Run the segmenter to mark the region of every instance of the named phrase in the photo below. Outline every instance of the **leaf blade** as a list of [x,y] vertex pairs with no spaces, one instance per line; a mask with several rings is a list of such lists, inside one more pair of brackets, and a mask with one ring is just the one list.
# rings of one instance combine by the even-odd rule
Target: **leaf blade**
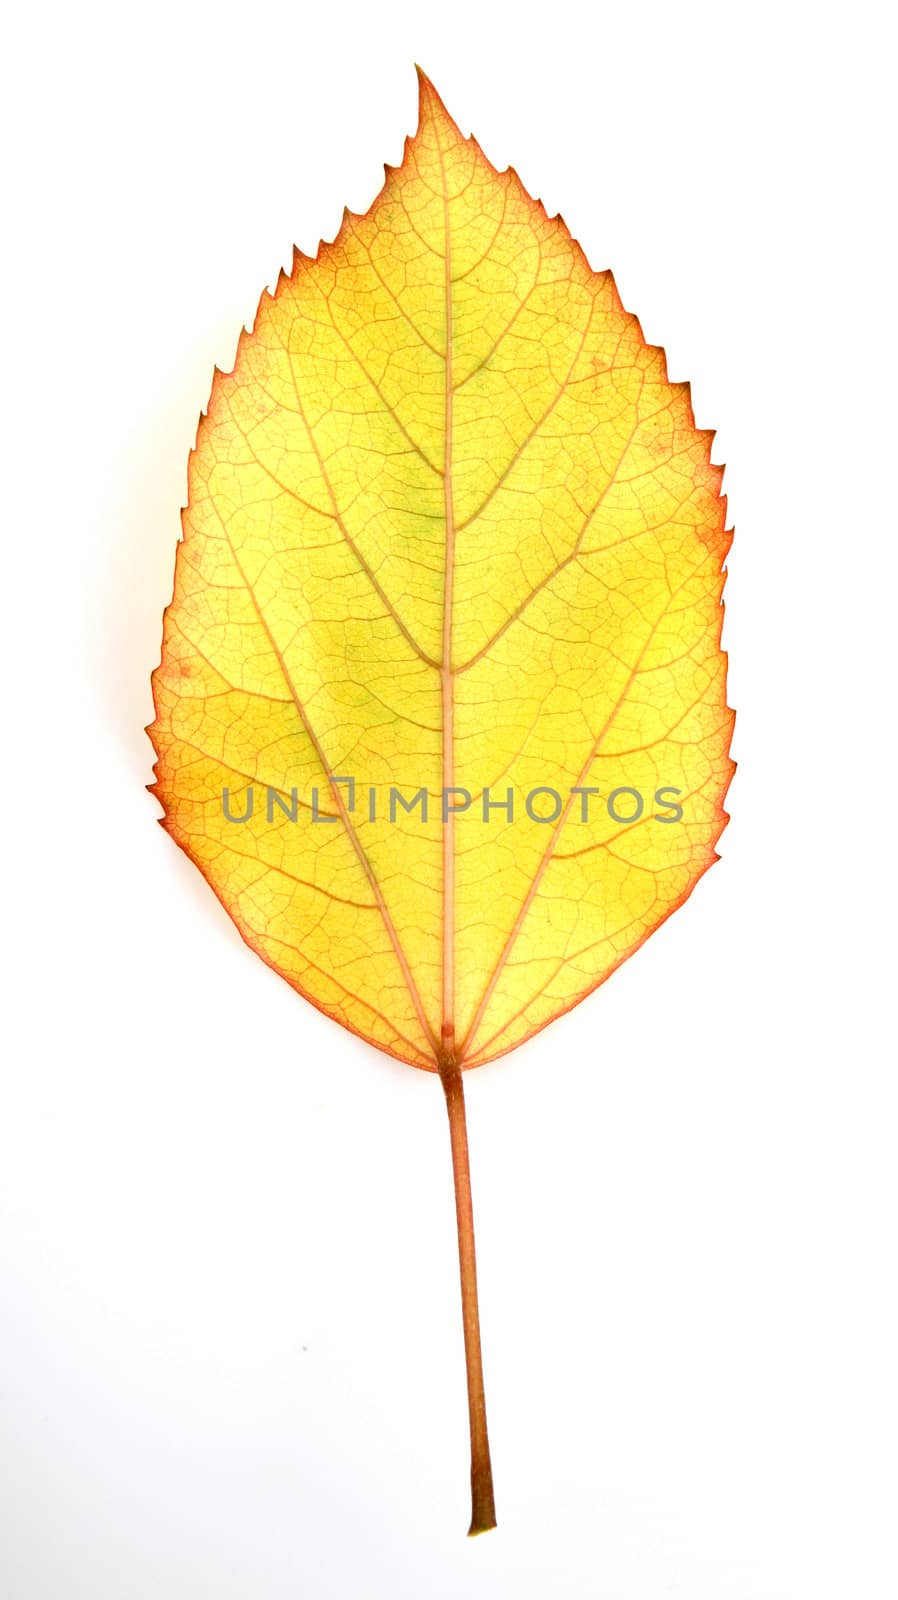
[[[669,384],[662,352],[647,345],[608,273],[594,274],[565,228],[462,136],[423,77],[419,129],[367,215],[350,217],[313,262],[298,255],[240,342],[233,374],[218,374],[193,456],[176,585],[155,682],[159,795],[169,830],[201,868],[250,945],[315,1004],[387,1052],[432,1070],[449,1047],[470,1067],[512,1048],[594,989],[682,903],[714,858],[731,766],[720,629],[725,508],[707,434],[696,431],[687,386]],[[574,796],[549,827],[528,815],[464,830],[472,816],[424,825],[400,811],[392,824],[351,813],[329,774],[350,774],[385,803],[390,787],[437,796],[453,783],[473,793],[597,787],[681,788],[691,809],[679,835],[647,815],[622,830],[612,816],[578,836]],[[238,828],[220,814],[219,795],[247,779],[287,797],[317,785],[336,821],[302,826],[261,809]]]

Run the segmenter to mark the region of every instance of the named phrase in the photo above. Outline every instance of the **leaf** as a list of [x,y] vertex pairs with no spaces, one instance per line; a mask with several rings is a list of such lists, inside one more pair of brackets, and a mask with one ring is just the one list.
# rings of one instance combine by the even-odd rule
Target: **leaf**
[[315,1005],[381,1049],[461,1086],[460,1072],[514,1048],[593,990],[677,908],[715,858],[732,764],[721,633],[722,563],[730,543],[709,432],[696,430],[687,385],[669,383],[663,351],[646,344],[636,318],[624,310],[610,272],[594,273],[565,226],[458,131],[428,80],[421,74],[419,128],[367,214],[345,214],[338,236],[311,260],[299,253],[240,340],[232,373],[217,372],[189,466],[189,494],[159,669],[154,673],[156,784],[167,830],[199,867],[252,948]]

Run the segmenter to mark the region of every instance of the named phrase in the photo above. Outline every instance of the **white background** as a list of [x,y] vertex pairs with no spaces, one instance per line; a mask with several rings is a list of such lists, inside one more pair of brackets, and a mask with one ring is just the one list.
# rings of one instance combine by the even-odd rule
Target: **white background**
[[[893,1600],[896,1593],[896,1075],[890,1058],[894,708],[885,668],[894,607],[894,263],[887,250],[887,42],[874,5],[551,5],[272,4],[60,5],[19,11],[4,48],[7,183],[3,347],[4,918],[9,988],[1,1144],[0,1588],[6,1600],[423,1600],[667,1600]],[[458,122],[566,221],[692,390],[698,425],[715,428],[735,525],[726,624],[738,760],[721,860],[678,914],[595,996],[518,1052],[467,1080],[487,1382],[500,1529],[468,1542],[466,1414],[448,1143],[439,1082],[373,1052],[311,1009],[248,951],[196,871],[156,824],[145,733],[192,438],[215,363],[230,367],[238,331],[291,252],[336,233],[343,205],[365,210],[416,121],[415,59],[429,72]]]

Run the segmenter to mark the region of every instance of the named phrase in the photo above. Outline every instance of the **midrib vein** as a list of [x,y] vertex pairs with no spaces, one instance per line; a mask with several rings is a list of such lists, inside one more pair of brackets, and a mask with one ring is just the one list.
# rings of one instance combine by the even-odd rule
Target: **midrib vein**
[[[445,552],[442,645],[440,673],[442,717],[442,787],[444,797],[454,786],[454,687],[452,665],[452,624],[455,545],[455,527],[452,482],[453,379],[452,352],[453,333],[450,217],[444,158],[435,117],[434,129],[440,165],[443,199],[444,234],[445,359],[444,442],[444,472]],[[455,831],[454,812],[449,808],[443,827],[442,853],[443,885],[442,998],[441,1046],[446,1055],[455,1053]]]

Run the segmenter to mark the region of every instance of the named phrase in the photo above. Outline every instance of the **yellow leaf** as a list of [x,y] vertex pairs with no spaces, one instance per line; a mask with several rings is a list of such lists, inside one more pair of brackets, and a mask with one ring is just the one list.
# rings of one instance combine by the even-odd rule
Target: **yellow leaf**
[[188,504],[155,688],[158,793],[167,829],[200,868],[250,945],[310,1001],[381,1049],[430,1071],[473,1067],[513,1048],[594,989],[685,899],[714,858],[731,768],[721,631],[725,511],[709,433],[696,430],[687,385],[669,383],[663,351],[647,344],[608,272],[594,273],[560,218],[549,218],[510,169],[500,174],[458,129],[423,75],[418,129],[369,212],[345,217],[337,238],[312,260],[299,254],[240,341],[232,373],[218,373],[190,462]]

